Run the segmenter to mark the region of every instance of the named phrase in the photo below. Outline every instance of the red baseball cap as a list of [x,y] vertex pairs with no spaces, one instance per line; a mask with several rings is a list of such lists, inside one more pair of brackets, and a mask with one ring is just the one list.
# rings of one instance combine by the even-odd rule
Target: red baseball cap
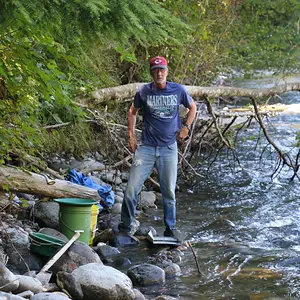
[[166,69],[168,68],[168,64],[166,59],[165,58],[160,56],[155,56],[157,57],[153,57],[150,61],[150,70],[157,69],[157,68]]

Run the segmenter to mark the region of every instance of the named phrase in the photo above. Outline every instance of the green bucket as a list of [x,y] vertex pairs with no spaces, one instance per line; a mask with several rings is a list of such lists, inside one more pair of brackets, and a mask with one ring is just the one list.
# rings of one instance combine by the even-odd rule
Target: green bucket
[[73,198],[61,198],[54,200],[59,203],[60,210],[59,211],[59,222],[60,232],[70,239],[71,239],[77,230],[83,231],[78,239],[78,240],[83,242],[89,245],[90,235],[91,211],[91,206],[99,201],[87,199]]

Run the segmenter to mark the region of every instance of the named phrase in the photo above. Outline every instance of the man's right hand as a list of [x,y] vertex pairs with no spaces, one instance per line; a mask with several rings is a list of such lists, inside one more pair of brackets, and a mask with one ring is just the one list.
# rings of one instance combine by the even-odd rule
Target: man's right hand
[[130,151],[134,153],[136,150],[137,146],[137,142],[135,136],[130,136],[129,139],[129,145]]

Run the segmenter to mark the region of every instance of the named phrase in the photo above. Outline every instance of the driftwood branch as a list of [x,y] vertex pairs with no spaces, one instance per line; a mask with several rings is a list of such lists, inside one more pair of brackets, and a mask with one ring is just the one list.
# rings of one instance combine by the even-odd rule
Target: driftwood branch
[[21,170],[17,168],[11,167],[0,166],[0,186],[11,191],[18,192],[22,192],[35,195],[40,195],[53,198],[80,198],[84,199],[101,200],[97,190],[93,189],[69,182],[70,181],[56,179],[49,182],[45,176],[43,175]]
[[[300,83],[291,83],[287,84],[279,85],[273,88],[257,89],[251,89],[231,87],[217,86],[208,87],[190,86],[185,86],[185,87],[192,97],[198,98],[209,97],[218,97],[241,96],[245,96],[257,98],[274,96],[279,95],[285,92],[292,91],[300,91]],[[82,102],[90,101],[90,104],[96,105],[106,101],[117,100],[121,100],[132,99],[140,86],[145,83],[133,83],[126,85],[108,88],[100,89],[92,92],[92,99],[81,99],[79,100],[81,105],[85,105]]]
[[269,143],[274,148],[278,155],[280,160],[283,162],[283,165],[287,165],[288,167],[292,168],[294,173],[292,179],[296,176],[297,176],[297,172],[299,168],[299,166],[292,163],[290,158],[286,156],[274,142],[270,137],[266,128],[263,123],[261,116],[260,117],[258,106],[256,101],[255,98],[251,97],[251,100],[255,111],[256,117],[261,128],[264,134],[264,135]]
[[231,149],[233,149],[233,148],[224,137],[222,134],[221,130],[218,125],[217,123],[217,119],[214,113],[211,105],[209,101],[210,100],[206,98],[205,101],[209,112],[213,119],[216,130],[218,134],[222,141],[226,146],[227,147]]

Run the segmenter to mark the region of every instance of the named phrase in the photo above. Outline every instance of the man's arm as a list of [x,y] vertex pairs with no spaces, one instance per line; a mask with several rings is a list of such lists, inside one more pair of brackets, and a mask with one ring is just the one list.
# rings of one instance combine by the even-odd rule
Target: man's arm
[[128,112],[128,131],[129,143],[129,147],[132,152],[136,152],[135,151],[137,147],[137,142],[135,137],[135,133],[136,117],[137,113],[139,109],[135,108],[133,104],[132,104]]
[[185,139],[188,136],[189,132],[189,128],[187,127],[190,127],[194,120],[196,115],[197,107],[194,101],[192,101],[190,105],[189,110],[187,114],[187,119],[185,123],[188,126],[183,126],[179,132],[179,136],[177,136],[181,139]]

